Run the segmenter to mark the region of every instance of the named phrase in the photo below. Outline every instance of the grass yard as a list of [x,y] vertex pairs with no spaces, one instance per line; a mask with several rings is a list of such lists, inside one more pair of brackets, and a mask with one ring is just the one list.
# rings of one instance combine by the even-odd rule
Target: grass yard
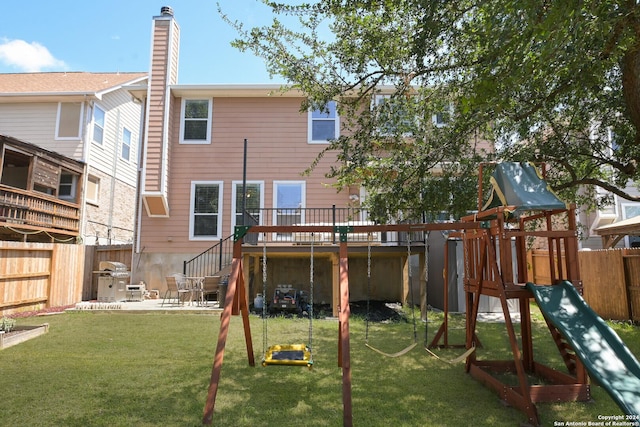
[[[50,316],[18,319],[18,325],[50,324],[49,333],[0,352],[0,426],[200,426],[205,403],[220,320],[217,314],[126,314],[77,312]],[[351,318],[351,339],[353,418],[355,426],[515,426],[527,419],[523,413],[502,405],[497,396],[465,373],[463,363],[449,364],[430,355],[419,346],[400,358],[389,359],[364,347],[365,323],[361,318]],[[341,369],[337,367],[338,325],[336,320],[316,320],[313,325],[313,368],[277,366],[261,367],[263,320],[255,315],[250,317],[257,367],[248,367],[241,318],[232,317],[213,422],[217,426],[342,426]],[[555,421],[598,421],[598,415],[619,415],[623,414],[605,392],[594,384],[592,388],[593,403],[538,404],[542,425],[554,425]],[[401,322],[370,325],[369,343],[389,353],[399,351],[412,342],[412,324]],[[268,345],[307,343],[309,320],[276,318],[268,321]],[[477,331],[484,347],[478,357],[486,359],[509,357],[507,335],[502,323],[480,323]],[[538,319],[534,325],[534,350],[541,361],[558,366],[559,360],[542,321]],[[640,355],[640,327],[615,323],[614,328],[636,356]],[[440,324],[442,314],[430,313],[429,340]],[[442,359],[453,359],[464,350],[437,350]],[[462,343],[465,330],[457,329],[450,332],[450,342]],[[419,324],[420,344],[424,339],[425,324]],[[454,327],[463,327],[462,318],[451,321]]]

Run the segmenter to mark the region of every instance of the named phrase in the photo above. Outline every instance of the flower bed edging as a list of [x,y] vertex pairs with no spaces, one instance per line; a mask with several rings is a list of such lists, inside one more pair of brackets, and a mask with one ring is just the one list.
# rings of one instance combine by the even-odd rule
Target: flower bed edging
[[47,323],[39,326],[15,326],[11,334],[4,333],[0,334],[0,350],[13,346],[48,332],[49,324]]

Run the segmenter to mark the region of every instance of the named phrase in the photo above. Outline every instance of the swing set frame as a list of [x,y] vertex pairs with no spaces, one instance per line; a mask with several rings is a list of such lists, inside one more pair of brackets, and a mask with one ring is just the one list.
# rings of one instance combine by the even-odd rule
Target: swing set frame
[[352,412],[352,379],[350,353],[350,343],[349,320],[350,316],[349,297],[348,233],[391,232],[410,232],[447,231],[477,229],[481,225],[472,222],[458,223],[432,223],[377,225],[331,226],[307,225],[281,226],[236,226],[234,232],[233,257],[230,276],[221,319],[218,338],[203,417],[203,424],[208,425],[212,424],[216,398],[218,390],[231,316],[236,315],[242,316],[248,362],[249,366],[255,366],[254,352],[250,326],[246,284],[243,271],[243,238],[248,233],[337,233],[339,237],[339,286],[338,327],[339,331],[338,354],[338,365],[342,370],[343,425],[349,427],[353,425]]

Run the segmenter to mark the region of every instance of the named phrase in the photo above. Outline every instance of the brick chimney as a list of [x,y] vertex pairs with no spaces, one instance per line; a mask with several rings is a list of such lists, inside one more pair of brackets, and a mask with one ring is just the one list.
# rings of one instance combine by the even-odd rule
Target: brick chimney
[[143,174],[141,182],[141,195],[147,215],[151,217],[169,217],[168,188],[168,161],[170,148],[169,139],[169,128],[171,99],[170,86],[176,84],[178,79],[180,29],[174,17],[172,8],[164,5],[161,9],[161,15],[153,17],[150,64],[145,123]]

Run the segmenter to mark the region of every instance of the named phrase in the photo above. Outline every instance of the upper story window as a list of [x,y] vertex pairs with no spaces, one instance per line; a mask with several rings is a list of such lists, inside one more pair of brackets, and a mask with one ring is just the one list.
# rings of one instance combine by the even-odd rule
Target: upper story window
[[181,118],[180,143],[189,144],[209,144],[211,141],[212,99],[197,100],[191,99],[183,99],[181,109]]
[[190,239],[195,240],[208,240],[220,238],[221,233],[222,215],[222,182],[192,182],[191,196],[190,229]]
[[130,159],[131,148],[132,138],[132,133],[127,128],[123,128],[122,136],[122,140],[121,155],[122,159],[129,161]]
[[396,135],[409,136],[414,135],[419,122],[411,110],[412,106],[407,98],[403,97],[393,97],[390,95],[383,95],[379,94],[374,97],[372,106],[376,114],[377,130],[378,134],[382,136],[389,136]]
[[432,116],[432,120],[433,124],[437,127],[441,127],[446,126],[450,123],[453,115],[453,104],[448,104],[448,106],[445,106],[443,109]]
[[61,140],[70,139],[77,140],[81,138],[81,128],[83,107],[83,103],[59,103],[58,107],[55,139]]
[[619,149],[620,148],[617,140],[615,132],[611,129],[608,129],[608,138],[610,143],[611,151],[612,154],[615,154]]
[[106,115],[105,111],[96,105],[94,106],[93,121],[93,141],[99,144],[103,144],[105,125],[105,121]]
[[310,143],[326,143],[330,140],[337,139],[339,135],[339,117],[337,113],[337,105],[335,101],[330,101],[323,108],[313,110],[308,113],[308,118],[309,122],[308,127],[308,139]]

